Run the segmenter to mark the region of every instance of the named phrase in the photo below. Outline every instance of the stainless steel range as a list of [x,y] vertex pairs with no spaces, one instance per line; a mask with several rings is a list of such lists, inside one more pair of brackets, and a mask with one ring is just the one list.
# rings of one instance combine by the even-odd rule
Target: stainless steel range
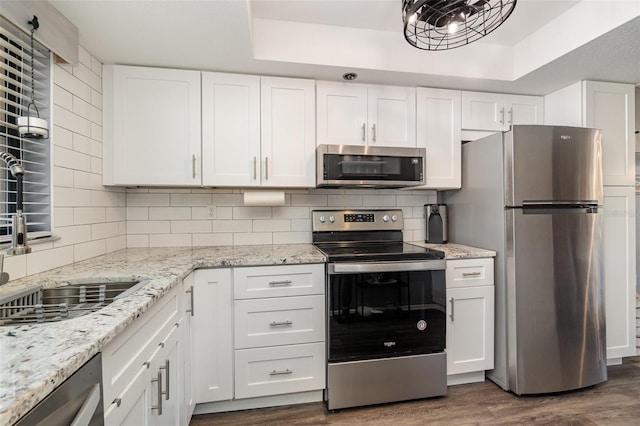
[[437,396],[446,394],[445,313],[445,264],[443,252],[403,243],[402,231],[404,222],[402,209],[388,210],[331,210],[313,211],[313,242],[328,258],[326,269],[327,301],[327,389],[325,397],[328,409],[333,410],[349,407]]

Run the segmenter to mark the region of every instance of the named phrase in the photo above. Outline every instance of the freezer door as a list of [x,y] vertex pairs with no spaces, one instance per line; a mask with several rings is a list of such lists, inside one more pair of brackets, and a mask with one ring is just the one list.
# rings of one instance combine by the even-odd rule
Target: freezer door
[[602,237],[602,216],[596,209],[578,209],[595,213],[581,213],[565,209],[549,209],[548,213],[523,209],[506,209],[507,255],[507,328],[509,367],[509,388],[517,394],[533,394],[565,391],[595,384],[607,380],[604,300]]
[[521,206],[524,202],[541,201],[595,201],[602,206],[603,196],[601,130],[595,129],[554,126],[532,125],[514,125],[511,131],[504,133],[505,163],[505,206]]

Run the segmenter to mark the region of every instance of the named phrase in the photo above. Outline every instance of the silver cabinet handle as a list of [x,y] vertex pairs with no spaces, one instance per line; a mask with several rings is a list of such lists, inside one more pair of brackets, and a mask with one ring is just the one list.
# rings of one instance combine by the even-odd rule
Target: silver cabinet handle
[[376,126],[374,123],[372,126],[372,142],[376,143]]
[[265,157],[265,180],[268,180],[268,157]]
[[268,283],[270,287],[271,286],[288,286],[292,284],[292,281],[290,280],[280,280],[278,281],[271,281]]
[[481,272],[465,272],[467,273],[462,273],[462,276],[465,277],[469,277],[480,276],[482,275]]
[[120,398],[115,398],[112,403],[116,404],[116,407],[119,407],[121,405],[122,401],[122,399]]
[[158,411],[158,415],[162,415],[162,375],[161,371],[158,371],[156,380],[152,378],[151,383],[157,383],[157,405],[151,407],[152,410],[157,409]]
[[366,123],[363,123],[362,126],[362,142],[365,142],[366,140]]
[[513,118],[513,109],[511,108],[506,112],[508,113],[508,117],[507,124],[512,124]]
[[501,108],[500,110],[500,114],[499,123],[503,124],[504,120],[504,108]]
[[451,307],[451,314],[449,315],[452,322],[454,321],[454,307],[455,299],[453,298],[450,299]]
[[270,376],[281,375],[285,375],[292,374],[293,372],[292,370],[286,369],[284,370],[274,370],[269,373]]
[[195,312],[194,305],[194,287],[192,286],[185,292],[190,294],[190,309],[187,309],[186,312],[190,313],[191,316],[194,316],[194,310]]
[[293,325],[293,322],[288,320],[279,322],[274,321],[269,324],[270,326],[270,327],[289,326]]
[[254,156],[253,159],[253,180],[256,180],[257,178],[257,157]]
[[166,401],[170,399],[170,360],[167,359],[165,362],[165,366],[163,366],[159,367],[159,370],[165,370],[165,381],[166,391],[161,393],[166,396],[165,397]]
[[192,176],[195,180],[196,176],[196,156],[194,155],[192,155]]

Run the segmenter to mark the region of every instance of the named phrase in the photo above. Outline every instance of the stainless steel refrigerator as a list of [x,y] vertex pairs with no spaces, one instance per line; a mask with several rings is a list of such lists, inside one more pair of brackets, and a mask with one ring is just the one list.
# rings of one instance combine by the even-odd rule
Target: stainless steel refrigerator
[[513,125],[512,130],[462,144],[462,190],[444,192],[443,199],[449,206],[449,241],[491,249],[497,252],[495,260],[495,368],[486,375],[503,388],[519,395],[557,392],[581,388],[606,381],[605,305],[604,301],[602,223],[601,211],[603,198],[601,131],[595,129],[534,125]]

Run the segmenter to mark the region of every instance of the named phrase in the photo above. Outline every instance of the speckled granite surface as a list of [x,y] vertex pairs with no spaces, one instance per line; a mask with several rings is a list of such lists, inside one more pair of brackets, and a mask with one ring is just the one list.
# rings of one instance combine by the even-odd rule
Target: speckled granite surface
[[438,250],[445,252],[445,259],[452,260],[456,259],[477,258],[495,257],[496,253],[495,251],[452,243],[442,244],[435,244],[420,242],[409,242],[411,244]]
[[15,422],[87,361],[129,324],[176,285],[193,270],[199,268],[313,263],[324,263],[325,257],[310,244],[291,245],[177,248],[126,249],[14,281],[0,288],[0,296],[34,284],[40,284],[46,287],[56,287],[70,281],[80,281],[92,278],[127,278],[144,277],[150,279],[149,283],[131,295],[116,301],[99,311],[82,317],[55,323],[0,327],[0,425],[9,425]]

